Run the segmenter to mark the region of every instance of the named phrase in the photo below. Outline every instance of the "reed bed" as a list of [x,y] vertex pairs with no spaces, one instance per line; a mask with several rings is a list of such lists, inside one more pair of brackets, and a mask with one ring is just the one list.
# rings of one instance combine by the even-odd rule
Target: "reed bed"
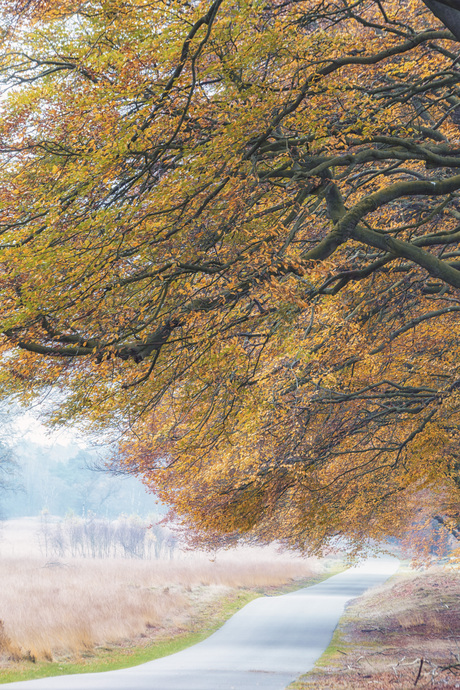
[[164,636],[188,629],[191,622],[203,609],[238,587],[247,589],[281,585],[297,578],[303,578],[318,572],[319,566],[314,561],[277,554],[274,549],[240,549],[211,556],[204,554],[183,553],[171,560],[79,559],[51,561],[30,551],[30,556],[23,549],[27,542],[23,531],[15,549],[4,549],[0,561],[0,657],[4,666],[23,659],[38,660],[67,659],[93,652],[95,648],[107,645],[127,645],[157,636]]

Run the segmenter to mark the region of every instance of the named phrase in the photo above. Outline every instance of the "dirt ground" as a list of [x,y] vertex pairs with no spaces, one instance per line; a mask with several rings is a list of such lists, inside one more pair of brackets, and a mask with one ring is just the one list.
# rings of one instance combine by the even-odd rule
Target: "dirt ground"
[[460,569],[438,567],[420,571],[403,570],[380,588],[352,602],[334,635],[332,644],[320,665],[292,686],[292,690],[357,690],[372,688],[376,690],[405,690],[409,688],[460,688]]

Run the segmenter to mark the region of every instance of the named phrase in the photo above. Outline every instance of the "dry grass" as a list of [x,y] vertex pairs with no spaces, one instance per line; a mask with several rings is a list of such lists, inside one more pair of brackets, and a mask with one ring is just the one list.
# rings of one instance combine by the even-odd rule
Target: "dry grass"
[[351,604],[340,624],[332,645],[333,653],[320,662],[319,666],[301,682],[294,685],[299,690],[363,690],[367,688],[402,690],[410,688],[460,688],[460,571],[444,568],[432,568],[425,571],[408,571],[400,574],[378,589],[361,597]]
[[[2,557],[0,561],[0,577],[2,592],[0,603],[0,658],[3,669],[20,660],[67,659],[90,652],[98,646],[136,643],[176,633],[188,629],[192,620],[208,606],[236,588],[252,588],[282,585],[294,579],[306,577],[321,569],[314,561],[276,554],[272,549],[241,549],[235,552],[221,553],[214,559],[204,554],[180,554],[175,560],[165,561],[68,559],[64,562],[49,561],[33,552],[31,521],[18,524],[8,525],[2,544]],[[24,553],[28,543],[30,556]]]

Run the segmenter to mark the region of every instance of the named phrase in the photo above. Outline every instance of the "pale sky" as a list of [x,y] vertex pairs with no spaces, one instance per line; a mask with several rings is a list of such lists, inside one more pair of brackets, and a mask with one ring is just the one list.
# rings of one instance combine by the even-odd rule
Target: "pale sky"
[[13,424],[14,431],[17,432],[19,437],[43,446],[62,445],[67,445],[76,444],[81,447],[85,447],[87,443],[83,436],[69,428],[63,428],[51,430],[40,423],[40,421],[30,413],[27,412],[17,417]]

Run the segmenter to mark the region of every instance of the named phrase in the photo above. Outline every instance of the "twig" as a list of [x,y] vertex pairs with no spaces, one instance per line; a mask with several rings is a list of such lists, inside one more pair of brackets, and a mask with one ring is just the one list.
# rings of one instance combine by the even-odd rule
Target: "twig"
[[414,687],[416,686],[420,678],[424,661],[424,660],[423,656],[420,660],[420,665],[418,671],[418,673],[416,679],[414,683]]

